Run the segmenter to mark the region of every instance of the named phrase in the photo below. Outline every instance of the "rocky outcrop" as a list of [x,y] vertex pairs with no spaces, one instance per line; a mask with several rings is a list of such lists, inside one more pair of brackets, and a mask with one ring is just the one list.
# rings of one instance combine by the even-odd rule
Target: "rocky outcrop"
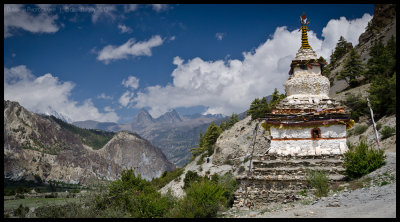
[[82,143],[82,138],[77,134],[67,129],[65,125],[59,125],[54,119],[44,116],[32,113],[27,110],[16,102],[4,101],[4,174],[5,178],[16,180],[28,177],[32,175],[38,175],[45,181],[54,180],[69,183],[74,183],[89,184],[102,179],[107,180],[113,180],[118,178],[123,169],[128,168],[132,168],[144,178],[148,180],[152,178],[160,176],[164,171],[170,171],[175,168],[174,164],[170,163],[160,149],[154,146],[149,142],[134,133],[122,132],[116,133],[101,149],[96,150]]
[[[370,23],[371,28],[362,33],[359,38],[359,43],[354,47],[359,56],[365,65],[370,57],[369,54],[370,48],[374,45],[376,41],[381,40],[385,44],[393,35],[396,39],[396,4],[376,4],[374,10],[374,14],[372,19]],[[335,79],[338,73],[343,69],[343,65],[345,60],[350,54],[348,53],[335,63],[340,64],[333,70],[331,72],[330,78],[334,79],[333,84],[330,89],[329,94],[330,98],[338,92],[345,90],[349,86],[345,80],[337,80]],[[363,77],[360,77],[361,80]]]

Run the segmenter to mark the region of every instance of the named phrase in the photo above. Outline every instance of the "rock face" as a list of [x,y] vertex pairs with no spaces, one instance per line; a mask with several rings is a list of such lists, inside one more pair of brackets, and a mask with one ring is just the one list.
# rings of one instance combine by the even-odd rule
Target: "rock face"
[[[366,64],[369,58],[370,58],[369,53],[370,48],[372,47],[377,40],[381,39],[384,44],[393,36],[396,38],[396,4],[375,4],[373,17],[370,23],[373,24],[371,29],[361,34],[359,38],[359,43],[354,48],[361,58],[363,64]],[[329,94],[332,97],[338,92],[342,91],[349,86],[345,80],[336,80],[335,78],[340,72],[343,68],[344,61],[348,57],[349,53],[341,59],[337,62],[338,66],[333,70],[331,71],[331,75],[328,77],[334,79],[333,84],[330,89]]]
[[156,147],[136,134],[123,131],[115,134],[101,149],[95,150],[82,142],[82,137],[75,132],[70,130],[66,126],[73,127],[67,124],[61,125],[52,118],[32,113],[28,111],[16,102],[4,101],[4,174],[5,178],[16,180],[24,178],[33,175],[39,175],[44,181],[53,180],[62,181],[68,183],[74,183],[89,184],[97,181],[101,179],[112,180],[117,179],[124,168],[132,168],[144,178],[149,180],[152,178],[160,176],[164,171],[170,171],[175,168],[174,164],[170,163],[160,149]]

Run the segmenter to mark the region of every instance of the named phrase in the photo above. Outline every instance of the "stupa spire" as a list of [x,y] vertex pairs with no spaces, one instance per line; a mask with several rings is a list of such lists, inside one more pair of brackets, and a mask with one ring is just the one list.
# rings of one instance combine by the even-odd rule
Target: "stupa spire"
[[302,31],[302,37],[301,35],[302,44],[300,49],[310,49],[311,47],[308,42],[308,38],[307,31],[309,31],[308,27],[307,26],[310,22],[307,18],[304,12],[300,18],[301,27],[300,27],[299,31]]

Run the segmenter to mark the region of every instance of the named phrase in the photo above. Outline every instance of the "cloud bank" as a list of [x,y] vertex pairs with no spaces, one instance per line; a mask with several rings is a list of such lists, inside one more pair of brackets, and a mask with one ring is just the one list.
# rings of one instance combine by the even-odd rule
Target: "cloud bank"
[[[46,7],[42,5],[38,7],[26,7],[26,9],[23,5],[11,4],[5,4],[4,7],[4,38],[11,37],[16,30],[20,29],[34,33],[53,33],[58,32],[59,28],[56,23],[58,16],[56,15],[50,15],[51,10],[50,6]],[[32,12],[40,12],[35,16]]]
[[116,122],[119,118],[117,114],[112,111],[101,113],[94,105],[90,99],[85,100],[80,106],[77,102],[70,99],[71,91],[74,87],[74,83],[70,82],[62,82],[58,80],[58,78],[49,73],[37,77],[24,65],[22,65],[11,68],[4,68],[4,99],[7,100],[16,101],[29,110],[38,113],[52,113],[54,110],[58,113],[73,121],[93,120],[105,122],[107,121]]
[[[137,93],[131,101],[136,108],[150,107],[149,111],[152,116],[156,117],[173,108],[202,105],[207,107],[205,114],[219,114],[230,115],[234,112],[239,113],[247,110],[250,104],[254,99],[270,95],[276,87],[280,92],[284,92],[284,84],[288,77],[289,66],[301,44],[301,34],[297,29],[290,31],[285,27],[277,27],[273,35],[251,52],[243,52],[243,59],[206,61],[198,57],[185,61],[178,56],[174,58],[173,63],[177,67],[172,71],[173,82],[163,86],[157,85],[148,87]],[[343,17],[338,20],[330,20],[322,32],[323,39],[318,39],[313,30],[308,33],[310,44],[318,56],[322,56],[328,60],[340,36],[342,36],[354,46],[358,43],[358,37],[365,29],[372,16],[366,13],[362,18],[350,21]],[[131,95],[127,90],[124,98]]]
[[98,54],[97,60],[105,62],[103,63],[107,64],[112,60],[125,59],[129,56],[151,56],[152,54],[151,49],[155,47],[159,46],[163,44],[163,40],[158,34],[146,41],[137,42],[137,44],[133,38],[131,38],[125,43],[120,46],[106,45]]

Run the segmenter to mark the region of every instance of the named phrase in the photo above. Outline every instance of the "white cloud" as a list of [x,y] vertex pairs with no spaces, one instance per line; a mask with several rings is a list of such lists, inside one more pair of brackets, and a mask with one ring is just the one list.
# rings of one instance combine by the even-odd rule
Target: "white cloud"
[[337,20],[333,19],[329,21],[327,25],[322,31],[322,36],[325,38],[321,49],[322,53],[329,57],[331,53],[331,50],[335,48],[340,36],[343,36],[347,41],[352,43],[353,47],[357,45],[360,34],[364,32],[366,27],[368,23],[372,18],[372,16],[366,13],[361,18],[348,21],[345,17],[341,17]]
[[122,86],[123,85],[128,88],[130,88],[134,90],[138,88],[139,86],[139,79],[137,79],[137,78],[133,76],[129,76],[127,80],[124,79],[122,82]]
[[122,24],[119,24],[118,27],[119,28],[121,33],[131,33],[133,31],[132,28],[126,26]]
[[164,11],[162,10],[166,10],[168,9],[168,5],[166,4],[152,4],[152,9],[157,12]]
[[[13,36],[13,32],[18,29],[20,29],[34,33],[53,33],[58,32],[59,28],[56,23],[58,16],[48,14],[52,10],[44,10],[44,6],[38,7],[33,7],[29,6],[25,8],[23,5],[6,4],[4,7],[4,38]],[[31,13],[31,11],[39,13],[36,16]]]
[[130,11],[135,11],[138,7],[138,5],[136,4],[128,4],[124,5],[124,12],[127,13],[132,12]]
[[108,106],[106,106],[105,108],[104,106],[104,111],[109,112],[114,112],[115,110]]
[[119,99],[119,103],[123,106],[125,107],[132,102],[133,96],[134,98],[134,93],[127,90]]
[[222,40],[225,35],[225,33],[216,33],[216,37],[218,40]]
[[118,10],[116,9],[115,5],[97,4],[96,4],[92,11],[93,11],[92,18],[92,22],[95,23],[101,18],[114,20],[116,16],[114,13],[114,12]]
[[112,96],[108,96],[104,93],[102,93],[98,96],[97,97],[97,98],[102,99],[107,99],[111,100],[114,98]]
[[[243,60],[232,59],[228,60],[205,61],[198,57],[185,61],[179,57],[173,58],[173,62],[177,67],[172,71],[173,82],[163,86],[158,85],[147,87],[144,91],[136,93],[135,98],[131,101],[133,106],[137,108],[150,107],[149,111],[152,116],[156,117],[173,108],[202,105],[208,107],[206,113],[215,114],[220,113],[228,115],[245,111],[254,99],[270,95],[276,87],[280,92],[284,92],[284,84],[288,77],[288,72],[290,68],[290,64],[301,45],[301,34],[297,29],[290,31],[285,27],[278,27],[272,36],[252,51],[243,53]],[[355,45],[358,37],[365,29],[371,16],[365,15],[360,19],[349,21],[342,19],[336,21],[331,20],[323,30],[323,39],[318,39],[313,31],[308,32],[310,44],[318,55],[328,59],[337,42],[336,37],[342,35]],[[312,23],[309,28],[312,30]]]
[[170,41],[172,41],[176,39],[176,36],[171,36],[170,39]]
[[62,82],[56,77],[49,73],[43,75],[38,77],[32,74],[30,70],[23,65],[10,68],[4,68],[4,99],[8,100],[17,101],[26,108],[31,111],[41,113],[51,113],[53,109],[60,114],[74,121],[92,120],[103,121],[118,121],[119,117],[115,112],[100,113],[98,109],[94,105],[90,99],[86,100],[80,105],[75,101],[70,98],[71,92],[75,84],[71,82]]
[[127,42],[120,46],[116,46],[110,45],[104,47],[99,53],[97,59],[106,63],[107,64],[112,60],[122,59],[126,59],[129,55],[136,56],[152,56],[151,49],[155,47],[159,46],[163,44],[163,40],[158,34],[147,41],[144,41],[135,43],[135,40],[132,38],[127,41]]

